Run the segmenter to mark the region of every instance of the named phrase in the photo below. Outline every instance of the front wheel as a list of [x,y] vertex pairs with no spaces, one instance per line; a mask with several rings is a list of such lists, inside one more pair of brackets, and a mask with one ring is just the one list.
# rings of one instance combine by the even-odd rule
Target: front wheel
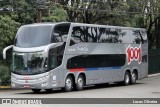
[[76,87],[75,87],[77,91],[83,90],[84,84],[84,77],[81,75],[79,75],[77,79]]
[[67,92],[72,91],[73,87],[73,80],[71,76],[70,75],[68,76],[67,77],[65,81],[65,85],[64,90]]
[[35,93],[38,93],[42,90],[40,89],[33,89],[31,90]]

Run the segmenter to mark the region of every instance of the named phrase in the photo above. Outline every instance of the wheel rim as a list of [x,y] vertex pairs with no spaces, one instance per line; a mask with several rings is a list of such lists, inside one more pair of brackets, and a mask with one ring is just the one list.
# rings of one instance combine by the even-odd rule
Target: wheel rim
[[83,79],[80,77],[79,76],[77,83],[78,87],[83,87]]
[[66,81],[66,85],[67,89],[71,89],[72,85],[72,82],[70,78],[67,78]]
[[136,74],[134,73],[132,73],[132,82],[135,83],[136,79]]
[[126,74],[125,79],[125,83],[128,84],[129,84],[130,79],[128,74]]

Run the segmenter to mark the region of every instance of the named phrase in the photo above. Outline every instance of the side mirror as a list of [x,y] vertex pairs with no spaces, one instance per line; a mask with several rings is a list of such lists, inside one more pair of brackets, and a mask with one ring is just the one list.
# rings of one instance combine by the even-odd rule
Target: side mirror
[[4,47],[3,54],[3,59],[6,59],[6,51],[13,47],[13,45],[11,45],[9,46],[5,48]]

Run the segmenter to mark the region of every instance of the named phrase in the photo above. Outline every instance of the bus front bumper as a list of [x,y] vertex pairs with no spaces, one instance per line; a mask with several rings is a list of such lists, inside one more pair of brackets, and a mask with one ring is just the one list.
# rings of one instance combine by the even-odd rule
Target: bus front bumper
[[58,85],[56,81],[50,81],[50,77],[41,78],[37,79],[16,79],[12,77],[11,78],[11,85],[13,89],[45,89],[58,88]]

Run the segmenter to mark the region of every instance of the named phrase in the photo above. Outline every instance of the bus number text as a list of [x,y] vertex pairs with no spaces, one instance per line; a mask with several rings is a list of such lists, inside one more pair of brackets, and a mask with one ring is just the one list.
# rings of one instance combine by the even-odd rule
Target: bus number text
[[141,62],[141,56],[142,58],[141,53],[142,55],[141,50],[141,45],[138,47],[132,47],[129,45],[126,51],[128,63],[128,65],[133,61],[138,61],[139,65]]

